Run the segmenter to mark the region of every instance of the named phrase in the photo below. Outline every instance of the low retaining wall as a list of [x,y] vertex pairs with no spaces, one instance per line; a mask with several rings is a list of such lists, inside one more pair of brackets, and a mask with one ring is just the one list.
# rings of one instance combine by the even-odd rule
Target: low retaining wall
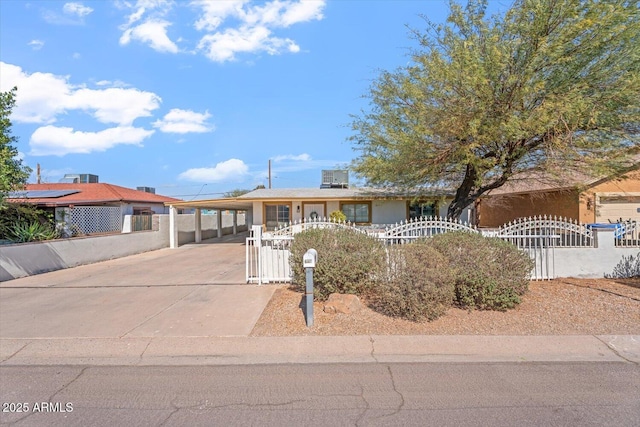
[[[155,215],[158,224],[157,231],[146,231],[130,233],[60,239],[43,242],[35,242],[0,246],[0,282],[56,270],[83,265],[169,247],[169,215]],[[189,224],[194,225],[193,215],[179,215],[179,219],[187,231],[180,236],[181,244],[195,242],[195,231],[188,231]],[[231,215],[223,215],[223,235],[232,234],[233,230]],[[216,222],[212,220],[212,224],[207,232],[203,232],[203,238],[217,237]],[[238,232],[246,230],[246,225],[238,225]]]
[[640,247],[616,247],[613,230],[601,230],[594,230],[596,243],[594,248],[554,248],[555,277],[596,278],[602,278],[607,274],[611,274],[615,267],[621,262],[623,257],[636,256],[640,251]]

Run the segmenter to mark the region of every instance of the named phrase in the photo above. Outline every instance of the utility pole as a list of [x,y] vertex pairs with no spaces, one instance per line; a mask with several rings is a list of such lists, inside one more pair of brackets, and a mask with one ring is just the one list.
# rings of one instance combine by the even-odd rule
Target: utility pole
[[271,167],[271,159],[269,159],[268,164],[268,188],[270,189],[272,188],[272,184]]
[[37,184],[41,184],[41,170],[40,165],[41,164],[37,163]]

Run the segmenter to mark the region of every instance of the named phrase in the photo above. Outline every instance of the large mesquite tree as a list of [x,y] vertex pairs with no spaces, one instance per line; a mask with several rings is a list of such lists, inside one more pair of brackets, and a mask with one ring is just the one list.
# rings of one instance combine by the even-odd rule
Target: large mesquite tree
[[358,155],[351,167],[373,185],[448,187],[457,189],[447,215],[456,218],[479,197],[523,171],[543,170],[547,173],[575,169],[594,174],[613,173],[629,166],[628,159],[638,144],[640,113],[640,11],[638,0],[515,0],[511,8],[503,14],[490,17],[485,16],[486,1],[472,1],[465,7],[452,3],[448,21],[441,25],[428,24],[426,32],[413,32],[419,44],[409,65],[394,71],[382,72],[369,89],[370,109],[353,116],[351,140]]

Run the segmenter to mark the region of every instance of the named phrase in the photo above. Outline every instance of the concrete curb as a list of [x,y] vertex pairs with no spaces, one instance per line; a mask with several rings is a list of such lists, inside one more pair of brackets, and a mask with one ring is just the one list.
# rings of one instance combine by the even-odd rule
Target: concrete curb
[[0,339],[0,366],[54,365],[181,366],[255,364],[328,363],[370,363],[415,362],[440,363],[515,362],[519,363],[540,362],[616,362],[640,364],[640,335],[572,336],[325,336],[267,337],[169,337]]

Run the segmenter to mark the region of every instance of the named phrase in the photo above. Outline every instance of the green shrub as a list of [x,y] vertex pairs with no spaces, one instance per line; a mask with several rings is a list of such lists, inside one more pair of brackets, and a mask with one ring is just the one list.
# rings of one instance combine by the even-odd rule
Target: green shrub
[[290,261],[294,276],[293,281],[295,287],[299,290],[304,291],[305,285],[305,272],[302,266],[302,259],[305,252],[311,248],[318,251],[318,261],[314,273],[314,297],[318,300],[326,300],[331,293],[363,294],[370,287],[385,264],[385,249],[379,241],[355,230],[347,229],[311,229],[296,234],[292,244]]
[[445,256],[455,275],[455,287],[456,303],[462,307],[472,309],[506,310],[520,303],[520,298],[528,289],[533,262],[527,254],[519,250],[513,245],[498,238],[488,238],[476,233],[457,232],[439,234],[424,243],[432,247]]
[[444,314],[452,305],[455,297],[454,279],[446,258],[435,249],[423,244],[394,245],[388,252],[389,266],[386,277],[382,277],[376,284],[371,300],[374,309],[388,315],[395,317],[401,317],[414,321],[433,320]]
[[12,227],[11,232],[10,239],[16,242],[26,242],[48,240],[54,239],[58,237],[58,233],[50,224],[42,224],[38,222],[33,222],[31,223],[22,223],[16,224]]
[[55,228],[54,222],[52,214],[40,209],[33,205],[27,204],[0,202],[0,240],[7,240],[21,242],[36,240],[44,240],[58,237],[56,232],[52,234],[48,232]]
[[346,216],[343,212],[338,210],[339,211],[334,211],[330,213],[329,217],[330,221],[335,222],[346,222],[347,217]]

